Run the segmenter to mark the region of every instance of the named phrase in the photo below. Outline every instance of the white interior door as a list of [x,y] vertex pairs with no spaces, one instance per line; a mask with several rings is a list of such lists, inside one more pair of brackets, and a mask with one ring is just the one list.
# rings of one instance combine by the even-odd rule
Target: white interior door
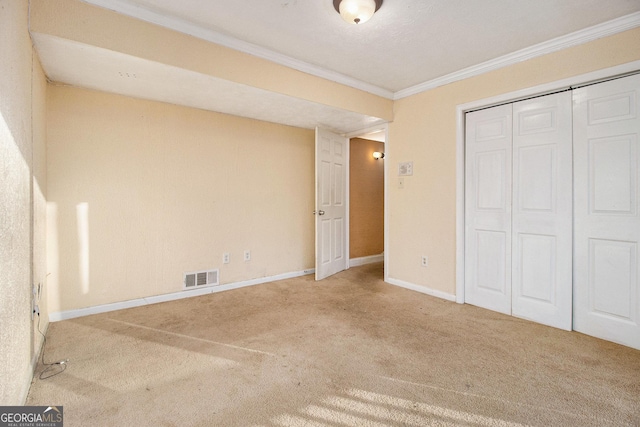
[[511,246],[512,142],[512,105],[508,104],[466,114],[465,217],[465,299],[468,303],[507,314],[511,314]]
[[639,280],[640,272],[639,251],[640,227],[639,204],[639,151],[638,142],[640,134],[640,74],[574,90],[574,124],[575,192],[574,329],[580,332],[640,349],[640,297]]
[[316,208],[315,212],[316,248],[315,279],[320,280],[343,270],[347,267],[346,241],[347,237],[346,232],[347,213],[346,204],[346,176],[348,139],[339,135],[323,129],[316,128]]
[[513,195],[512,218],[512,315],[566,330],[572,330],[572,221],[572,98],[570,92],[564,92],[513,103]]

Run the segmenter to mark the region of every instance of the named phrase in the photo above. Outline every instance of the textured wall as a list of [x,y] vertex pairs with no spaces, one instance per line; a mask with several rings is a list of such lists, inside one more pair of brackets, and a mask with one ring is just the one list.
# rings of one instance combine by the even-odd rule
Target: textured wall
[[[0,0],[0,105],[0,285],[2,290],[0,300],[0,405],[11,405],[22,404],[26,396],[33,371],[32,361],[37,353],[41,337],[35,335],[31,318],[32,240],[37,242],[39,267],[44,270],[44,246],[41,234],[36,241],[31,221],[37,217],[40,225],[45,222],[42,210],[32,213],[34,201],[32,186],[34,177],[32,172],[34,149],[39,155],[43,152],[33,146],[44,147],[44,118],[39,116],[32,120],[32,105],[43,113],[45,93],[40,90],[45,83],[42,73],[33,73],[33,80],[38,87],[33,91],[32,78],[33,54],[28,29],[28,5],[27,1]],[[37,205],[42,209],[43,195]],[[38,142],[34,144],[34,135],[37,131]],[[35,68],[39,67],[36,61]]]
[[374,151],[384,152],[384,143],[358,138],[352,138],[350,144],[350,258],[356,258],[381,254],[384,250],[384,160],[376,160],[371,156]]
[[[456,106],[465,103],[574,76],[640,59],[640,28],[629,31],[526,61],[472,78],[450,84],[413,96],[396,101],[394,122],[390,124],[390,158],[384,161],[390,162],[390,178],[387,198],[389,218],[389,256],[387,268],[389,277],[455,295],[456,247],[455,239],[456,213]],[[406,177],[403,190],[397,187],[397,164],[404,161],[414,161],[413,176]],[[429,255],[429,267],[425,269],[420,264],[421,255]]]
[[[49,308],[51,313],[181,291],[183,273],[219,267],[222,284],[305,270],[314,266],[314,226],[312,212],[314,204],[314,131],[307,130],[161,103],[63,86],[50,86],[48,90],[47,129],[47,147],[50,257],[52,261],[49,291]],[[231,253],[231,264],[223,265],[222,254]],[[243,250],[251,250],[251,261],[243,262]]]
[[33,173],[32,182],[33,230],[32,234],[33,248],[32,282],[36,287],[36,303],[40,310],[39,322],[35,318],[33,331],[34,355],[38,354],[43,337],[38,331],[45,332],[48,325],[48,303],[46,295],[47,287],[47,246],[46,237],[47,205],[46,152],[46,92],[48,84],[36,53],[34,51],[33,60],[32,95],[33,100],[32,111],[33,152],[32,169]]

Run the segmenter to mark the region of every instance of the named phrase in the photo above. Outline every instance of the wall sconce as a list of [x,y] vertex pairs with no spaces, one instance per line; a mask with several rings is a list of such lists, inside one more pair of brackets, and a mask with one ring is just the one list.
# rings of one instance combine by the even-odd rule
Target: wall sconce
[[373,158],[376,160],[383,159],[385,156],[385,154],[381,152],[376,152],[378,151],[374,152],[373,153]]
[[360,24],[369,20],[380,7],[382,4],[382,0],[334,0],[334,7],[336,10],[346,22],[353,24]]

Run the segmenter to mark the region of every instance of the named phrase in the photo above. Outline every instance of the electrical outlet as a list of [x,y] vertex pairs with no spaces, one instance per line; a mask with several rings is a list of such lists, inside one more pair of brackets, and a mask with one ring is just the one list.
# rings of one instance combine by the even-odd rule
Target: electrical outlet
[[230,262],[230,253],[224,253],[223,256],[223,264],[229,264]]
[[428,267],[428,256],[424,256],[424,254],[421,258],[421,265],[424,267]]
[[36,284],[32,285],[32,296],[31,300],[32,306],[32,310],[31,317],[33,321],[35,315],[37,306],[36,304],[37,294],[37,290],[35,285]]
[[244,253],[244,261],[246,262],[251,260],[251,254],[250,250],[245,250]]

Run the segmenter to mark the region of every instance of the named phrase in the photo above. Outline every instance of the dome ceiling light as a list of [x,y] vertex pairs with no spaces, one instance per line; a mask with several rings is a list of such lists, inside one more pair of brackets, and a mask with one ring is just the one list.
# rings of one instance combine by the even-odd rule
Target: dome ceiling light
[[369,20],[377,10],[381,7],[383,0],[334,0],[333,3],[335,8],[345,21],[352,24],[361,24]]

